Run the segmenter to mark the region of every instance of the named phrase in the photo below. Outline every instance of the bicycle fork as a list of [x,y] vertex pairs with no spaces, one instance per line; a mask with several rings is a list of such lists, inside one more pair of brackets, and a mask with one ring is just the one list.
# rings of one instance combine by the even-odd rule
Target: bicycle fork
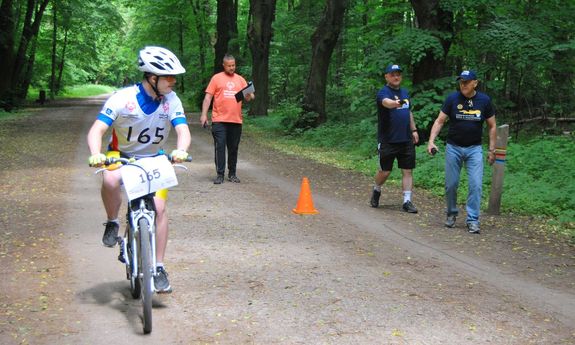
[[141,277],[142,272],[139,272],[138,261],[139,260],[135,259],[130,262],[128,255],[128,247],[130,244],[130,249],[132,253],[132,258],[138,258],[138,242],[135,240],[139,234],[140,230],[138,225],[141,218],[146,218],[149,225],[148,236],[150,236],[151,241],[153,276],[157,276],[156,267],[157,263],[156,256],[155,225],[155,211],[147,209],[145,200],[142,198],[140,201],[139,208],[133,209],[129,212],[129,228],[131,241],[126,241],[126,237],[121,239],[120,248],[120,253],[117,259],[121,262],[132,267],[130,267],[131,275],[135,277]]

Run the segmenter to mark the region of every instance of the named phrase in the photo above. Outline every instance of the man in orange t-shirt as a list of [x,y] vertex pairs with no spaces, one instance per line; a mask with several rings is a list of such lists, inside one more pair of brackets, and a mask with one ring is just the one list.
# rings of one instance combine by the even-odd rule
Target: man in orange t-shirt
[[[224,182],[224,178],[226,161],[226,147],[228,152],[228,180],[239,184],[240,180],[236,174],[237,157],[239,144],[241,136],[243,119],[242,114],[242,102],[236,101],[235,94],[247,86],[246,80],[240,75],[235,73],[236,66],[234,57],[230,55],[225,55],[223,59],[223,65],[224,71],[216,74],[212,77],[206,89],[205,97],[203,101],[200,121],[202,126],[206,126],[208,122],[208,111],[213,98],[212,121],[212,134],[214,139],[215,153],[215,163],[217,175],[213,184],[220,184]],[[254,93],[249,93],[243,97],[247,101],[252,101],[255,97]]]

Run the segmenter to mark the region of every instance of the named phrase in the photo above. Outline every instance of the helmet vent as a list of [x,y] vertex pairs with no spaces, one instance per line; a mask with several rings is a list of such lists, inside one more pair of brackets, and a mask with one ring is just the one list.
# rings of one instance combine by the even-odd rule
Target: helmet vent
[[165,70],[164,66],[162,66],[162,65],[155,62],[150,62],[150,64],[157,68],[161,70]]

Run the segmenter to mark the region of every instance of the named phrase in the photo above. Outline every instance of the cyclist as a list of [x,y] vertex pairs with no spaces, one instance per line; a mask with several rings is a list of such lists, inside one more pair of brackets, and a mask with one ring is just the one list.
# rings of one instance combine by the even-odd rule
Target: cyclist
[[[89,162],[91,166],[100,166],[105,162],[107,155],[101,152],[102,139],[108,128],[113,127],[108,147],[109,153],[117,152],[124,157],[148,157],[157,155],[167,139],[172,126],[177,134],[177,147],[171,152],[174,162],[183,162],[188,156],[187,150],[192,140],[181,101],[173,90],[177,75],[185,73],[185,69],[174,54],[165,48],[149,46],[139,51],[138,68],[144,73],[141,83],[119,90],[107,100],[88,133],[87,140],[90,151]],[[114,247],[118,241],[118,232],[119,226],[118,215],[122,200],[120,185],[121,177],[119,170],[108,170],[104,172],[101,195],[108,218],[102,240],[103,244],[108,247]],[[157,292],[172,292],[163,262],[168,236],[168,223],[166,207],[167,190],[157,191],[154,198],[156,209],[156,250],[158,275],[153,278]]]

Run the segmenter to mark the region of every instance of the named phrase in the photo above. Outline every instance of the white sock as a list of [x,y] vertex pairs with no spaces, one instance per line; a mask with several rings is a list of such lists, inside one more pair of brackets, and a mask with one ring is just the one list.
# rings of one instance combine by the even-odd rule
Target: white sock
[[374,190],[375,190],[379,192],[381,192],[381,185],[374,185]]
[[403,191],[403,195],[404,203],[408,201],[411,201],[411,196],[412,192],[410,191]]
[[162,267],[163,269],[164,265],[164,264],[160,262],[157,262],[156,268],[157,267]]
[[119,226],[119,219],[117,218],[115,219],[106,221],[109,223],[112,222],[118,224]]

